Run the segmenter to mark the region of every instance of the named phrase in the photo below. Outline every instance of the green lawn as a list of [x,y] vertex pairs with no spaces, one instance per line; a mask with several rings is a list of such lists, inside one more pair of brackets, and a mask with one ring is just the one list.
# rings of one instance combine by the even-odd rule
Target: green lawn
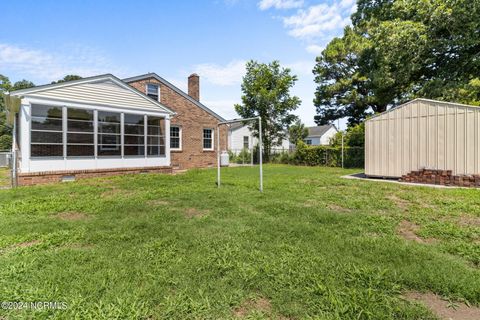
[[0,191],[0,301],[55,301],[68,303],[66,310],[0,310],[0,319],[34,318],[91,319],[236,318],[395,319],[434,319],[426,308],[401,298],[406,291],[434,292],[446,298],[480,304],[480,190],[440,189],[344,179],[339,176],[359,170],[268,165],[265,169],[265,193],[258,193],[258,169],[247,167],[224,169],[222,189],[215,187],[216,170],[196,170],[177,175],[134,175]]

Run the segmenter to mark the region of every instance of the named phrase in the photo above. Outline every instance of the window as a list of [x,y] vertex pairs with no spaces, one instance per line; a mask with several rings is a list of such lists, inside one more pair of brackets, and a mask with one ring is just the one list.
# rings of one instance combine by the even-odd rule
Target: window
[[249,137],[247,136],[243,136],[243,148],[245,149],[249,149]]
[[155,84],[147,84],[146,87],[146,92],[148,96],[157,101],[159,101],[159,85]]
[[[122,114],[118,112],[97,111],[95,120],[95,110],[57,106],[32,105],[31,114],[31,157],[83,157],[122,156],[122,145],[124,156],[165,156],[166,152],[165,139],[165,121],[163,117],[139,115],[135,114],[124,114],[122,127]],[[182,134],[180,129],[177,138]],[[182,141],[176,141],[181,145]]]
[[165,156],[165,138],[164,119],[159,117],[147,116],[147,156]]
[[203,149],[206,150],[213,150],[213,129],[203,129]]
[[177,150],[181,150],[182,146],[181,145],[181,127],[177,126],[171,126],[170,129],[170,148],[173,149]]
[[93,110],[69,108],[67,110],[67,156],[94,156],[94,127]]
[[144,116],[142,115],[124,114],[124,155],[129,156],[135,156],[133,155],[141,156],[145,156],[145,141]]
[[32,105],[31,124],[31,157],[63,157],[63,124],[62,107],[54,107],[39,105]]
[[102,111],[98,111],[98,125],[97,148],[97,152],[98,156],[121,156],[121,120],[120,113],[106,112]]
[[305,142],[307,145],[312,145],[312,140],[310,139],[306,139]]

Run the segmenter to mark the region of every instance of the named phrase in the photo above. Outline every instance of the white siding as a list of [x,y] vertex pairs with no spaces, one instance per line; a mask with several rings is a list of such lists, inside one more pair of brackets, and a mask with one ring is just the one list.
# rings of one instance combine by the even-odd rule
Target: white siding
[[311,145],[320,145],[320,137],[308,137],[304,140],[310,140],[311,142],[310,146]]
[[322,136],[310,136],[305,139],[306,140],[311,140],[311,145],[327,145],[331,142],[330,141],[335,135],[338,131],[335,127],[332,126],[332,127],[327,130]]
[[108,106],[132,108],[147,108],[162,111],[162,109],[152,103],[149,99],[138,94],[130,89],[128,89],[117,84],[110,80],[103,80],[93,83],[84,83],[56,88],[48,89],[30,94],[29,95],[39,98],[89,104]]
[[[244,136],[249,136],[249,148],[255,147],[258,143],[258,139],[254,137],[248,126],[244,126],[234,130],[229,130],[228,141],[228,146],[230,151],[236,152],[240,152],[243,148],[243,142]],[[288,139],[283,139],[281,144],[273,147],[275,149],[283,149],[288,150],[290,146],[290,143]]]
[[328,145],[333,137],[338,132],[336,128],[332,127],[320,137],[320,144],[323,145]]
[[365,142],[365,173],[370,176],[399,177],[409,172],[424,168],[448,170],[452,170],[453,174],[478,174],[480,163],[480,137],[479,132],[480,108],[420,99],[418,99],[366,121]]
[[[149,99],[142,96],[133,91],[110,80],[104,80],[96,83],[81,83],[68,86],[48,88],[44,90],[25,94],[23,98],[19,114],[20,134],[20,143],[21,147],[19,161],[19,171],[23,173],[74,170],[81,170],[115,168],[170,166],[169,130],[170,120],[170,112]],[[82,158],[76,157],[44,158],[30,158],[30,142],[31,104],[40,104],[63,107],[63,106],[93,110],[107,111],[161,117],[165,119],[165,156],[144,156],[136,157],[122,156],[100,157],[95,156]]]

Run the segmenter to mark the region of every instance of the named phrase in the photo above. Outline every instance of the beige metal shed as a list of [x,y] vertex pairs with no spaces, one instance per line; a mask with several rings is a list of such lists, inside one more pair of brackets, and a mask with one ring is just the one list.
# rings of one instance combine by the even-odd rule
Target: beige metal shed
[[452,170],[453,175],[472,174],[480,174],[480,107],[423,99],[416,99],[366,120],[365,135],[365,175],[375,177],[399,177],[410,172],[426,168],[431,169]]

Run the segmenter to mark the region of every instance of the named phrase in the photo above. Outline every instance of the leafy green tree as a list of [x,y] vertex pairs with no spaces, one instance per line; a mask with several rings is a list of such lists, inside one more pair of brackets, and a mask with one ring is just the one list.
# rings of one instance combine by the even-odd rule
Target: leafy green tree
[[344,146],[353,147],[364,147],[365,143],[365,126],[364,122],[354,126],[350,126],[345,132],[337,132],[330,142],[330,146],[337,146],[335,147],[341,146],[342,136],[343,135]]
[[411,99],[421,97],[473,104],[478,104],[480,75],[480,60],[477,55],[480,50],[480,1],[460,0],[429,0],[425,1],[409,0],[357,0],[357,10],[352,16],[353,26],[346,28],[342,37],[332,40],[318,58],[314,71],[317,87],[314,103],[317,109],[316,122],[320,124],[327,123],[338,118],[347,117],[350,125],[361,122],[370,114],[380,112]]
[[82,79],[82,77],[78,75],[66,75],[65,77],[57,81],[50,82],[52,83],[50,84],[61,83],[76,80]]
[[31,82],[26,80],[17,81],[12,85],[8,77],[0,74],[0,150],[7,150],[11,149],[12,141],[12,129],[6,122],[6,113],[5,104],[3,100],[1,93],[33,87],[35,85]]
[[[299,98],[290,94],[290,90],[294,85],[297,80],[296,76],[291,74],[291,69],[281,67],[279,61],[274,61],[268,64],[256,62],[252,60],[246,63],[246,72],[241,86],[242,94],[242,104],[236,104],[235,109],[240,116],[245,118],[261,116],[262,120],[262,134],[264,150],[264,157],[265,161],[269,161],[269,157],[273,146],[279,145],[285,137],[288,127],[298,118],[290,112],[298,108],[301,102]],[[259,129],[258,122],[252,122],[250,125],[254,136],[259,137]]]
[[303,141],[308,135],[308,128],[298,119],[294,124],[289,127],[289,140],[291,143],[296,145],[299,141]]

